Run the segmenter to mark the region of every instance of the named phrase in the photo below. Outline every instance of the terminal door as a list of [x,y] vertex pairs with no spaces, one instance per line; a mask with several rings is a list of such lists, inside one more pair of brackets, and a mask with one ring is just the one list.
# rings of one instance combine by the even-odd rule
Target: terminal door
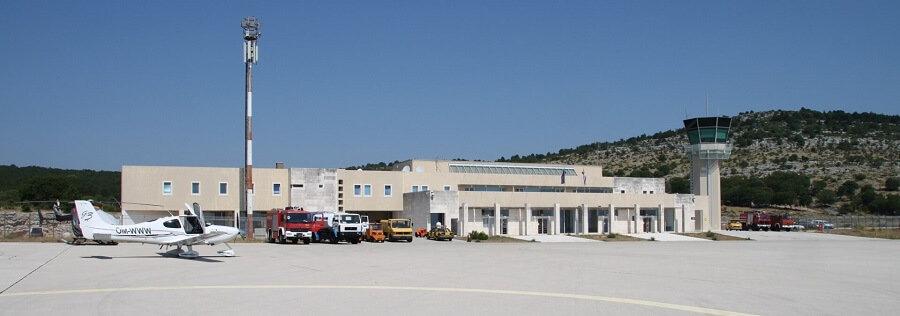
[[536,217],[537,225],[538,223],[537,233],[540,234],[549,234],[549,231],[550,221],[548,217]]

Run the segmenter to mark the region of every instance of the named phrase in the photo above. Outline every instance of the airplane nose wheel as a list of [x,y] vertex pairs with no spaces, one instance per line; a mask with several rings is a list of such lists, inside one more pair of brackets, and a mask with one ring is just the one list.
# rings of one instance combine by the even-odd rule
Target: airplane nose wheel
[[235,252],[231,246],[227,243],[223,243],[229,248],[227,249],[218,251],[219,254],[224,256],[231,257],[235,256]]

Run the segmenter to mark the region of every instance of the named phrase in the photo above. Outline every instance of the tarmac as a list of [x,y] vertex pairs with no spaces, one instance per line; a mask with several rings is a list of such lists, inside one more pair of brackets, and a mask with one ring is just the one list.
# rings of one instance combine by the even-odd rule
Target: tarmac
[[196,246],[202,257],[189,260],[165,256],[165,250],[152,245],[76,246],[59,243],[0,243],[0,315],[13,315],[256,315],[266,313],[349,315],[715,315],[891,315],[900,308],[900,241],[857,238],[850,240],[722,241],[708,242],[481,243],[416,239],[413,243],[284,245],[256,243],[233,244],[237,257],[221,257],[214,252],[223,246]]

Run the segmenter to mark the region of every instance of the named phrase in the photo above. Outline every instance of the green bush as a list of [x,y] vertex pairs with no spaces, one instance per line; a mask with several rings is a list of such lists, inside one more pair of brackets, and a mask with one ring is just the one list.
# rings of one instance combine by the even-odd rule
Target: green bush
[[710,231],[706,232],[706,237],[711,238],[715,238],[715,233],[714,233]]
[[611,238],[616,238],[617,234],[615,233],[609,233],[608,235],[607,233],[607,238],[613,239]]
[[469,235],[469,237],[473,240],[478,241],[483,240],[487,240],[489,237],[486,233],[482,232],[475,231],[473,230]]

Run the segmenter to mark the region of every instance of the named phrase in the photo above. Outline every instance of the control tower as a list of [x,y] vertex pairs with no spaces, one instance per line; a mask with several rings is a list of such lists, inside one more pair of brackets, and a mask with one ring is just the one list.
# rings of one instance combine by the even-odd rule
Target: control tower
[[732,151],[732,146],[728,141],[729,132],[732,118],[724,117],[702,117],[687,119],[683,121],[690,145],[685,145],[686,154],[691,162],[691,187],[693,195],[708,196],[709,218],[704,220],[703,230],[721,230],[721,203],[720,170],[719,161],[729,159]]

